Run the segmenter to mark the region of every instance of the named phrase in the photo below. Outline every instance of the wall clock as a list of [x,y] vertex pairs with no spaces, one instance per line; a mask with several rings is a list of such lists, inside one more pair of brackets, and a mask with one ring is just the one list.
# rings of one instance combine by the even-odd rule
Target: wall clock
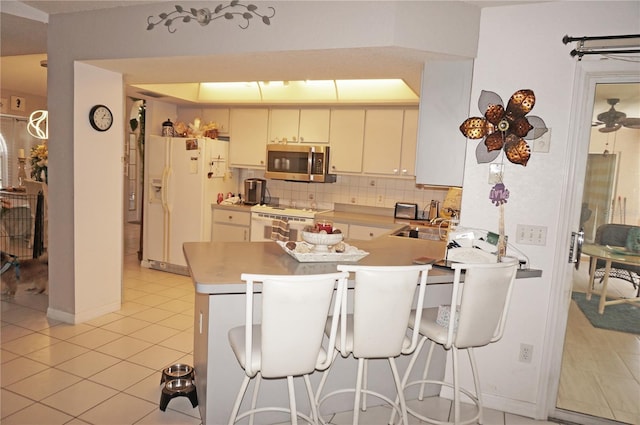
[[107,106],[103,105],[94,105],[91,109],[89,113],[89,121],[92,127],[96,130],[101,132],[106,131],[110,128],[113,123],[113,115],[111,111]]

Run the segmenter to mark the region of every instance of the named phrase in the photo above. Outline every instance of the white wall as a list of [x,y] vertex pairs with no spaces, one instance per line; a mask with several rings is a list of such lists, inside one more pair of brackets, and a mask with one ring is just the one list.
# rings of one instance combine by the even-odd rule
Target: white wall
[[[510,197],[505,209],[505,228],[513,243],[517,224],[528,224],[548,227],[546,246],[515,245],[529,256],[533,267],[544,270],[541,278],[517,281],[504,338],[500,342],[477,351],[488,406],[529,416],[546,417],[545,395],[550,374],[545,361],[557,347],[547,344],[548,333],[556,325],[547,321],[553,315],[549,308],[554,302],[553,286],[566,284],[561,277],[552,275],[559,262],[566,262],[566,256],[556,257],[555,246],[567,242],[569,235],[558,234],[559,218],[570,212],[561,210],[563,203],[561,197],[565,186],[574,176],[568,175],[570,158],[567,148],[572,111],[573,88],[576,60],[568,55],[573,46],[562,44],[562,37],[567,34],[574,36],[637,33],[640,16],[640,2],[551,2],[483,9],[478,54],[475,62],[470,115],[479,116],[477,101],[482,90],[495,91],[506,101],[518,89],[532,89],[536,96],[536,104],[530,115],[541,116],[551,130],[550,153],[533,153],[526,168],[505,161],[504,183],[510,191]],[[461,225],[498,230],[498,209],[489,201],[488,164],[476,164],[475,151],[478,141],[468,141],[464,181]],[[520,342],[534,345],[532,364],[525,364],[518,361]]]
[[[74,114],[77,118],[74,124],[74,139],[78,141],[75,146],[73,168],[73,206],[74,226],[73,241],[76,249],[65,254],[73,258],[75,282],[73,287],[74,297],[61,304],[50,303],[48,313],[50,317],[70,322],[83,322],[107,313],[120,309],[121,296],[123,241],[122,235],[123,221],[122,197],[124,120],[115,120],[109,131],[97,132],[91,127],[88,120],[89,110],[96,104],[108,105],[115,117],[123,116],[124,100],[121,75],[77,62],[74,68],[75,85],[74,98]],[[66,284],[55,280],[50,283],[50,293],[57,293]],[[51,238],[69,238],[56,232]]]
[[[176,33],[169,33],[163,26],[147,31],[147,18],[174,9],[173,3],[158,3],[71,14],[50,15],[48,30],[48,108],[50,112],[50,137],[52,149],[49,158],[50,169],[49,218],[51,223],[50,242],[50,308],[74,315],[78,307],[74,286],[81,285],[75,264],[79,259],[69,253],[92,251],[97,259],[113,256],[111,244],[97,244],[85,237],[73,238],[82,228],[76,221],[93,209],[78,209],[78,196],[74,192],[74,180],[92,177],[77,173],[85,170],[74,161],[89,161],[94,157],[80,145],[88,141],[83,133],[74,133],[85,120],[83,111],[78,112],[74,105],[74,65],[76,61],[155,57],[199,56],[229,53],[265,53],[284,50],[299,51],[318,49],[399,46],[455,55],[469,56],[476,52],[478,9],[471,5],[434,2],[336,2],[311,1],[307,2],[269,2],[279,13],[269,26],[256,22],[246,30],[240,29],[235,22],[217,21],[205,27],[195,24],[181,25]],[[111,94],[121,96],[123,91],[109,84],[82,87],[82,97],[97,103],[104,90],[110,90]],[[113,116],[124,126],[129,117],[120,111]],[[189,7],[211,7],[210,2],[190,2]],[[120,132],[113,144],[121,149],[124,133]],[[101,202],[101,193],[93,193],[92,198],[96,203]],[[109,215],[111,205],[106,205],[101,214]],[[438,25],[424,26],[425,21],[435,21]],[[463,27],[454,25],[461,20],[469,24]],[[121,169],[118,161],[107,166]],[[94,40],[105,40],[97,49]],[[122,185],[113,183],[120,192]],[[115,236],[118,228],[112,228]]]
[[[256,25],[246,32],[229,25],[209,26],[204,37],[199,25],[184,26],[176,33],[170,34],[162,28],[147,32],[141,22],[158,11],[159,5],[148,5],[71,15],[53,15],[49,24],[49,109],[51,113],[50,131],[57,148],[50,155],[51,287],[50,302],[73,311],[69,289],[83,284],[87,268],[75,264],[82,259],[97,267],[96,262],[77,252],[94,249],[96,258],[115,257],[115,240],[104,235],[110,243],[96,247],[94,240],[76,233],[89,230],[86,221],[91,213],[99,213],[100,220],[107,215],[78,197],[89,196],[96,204],[111,199],[111,188],[99,185],[105,192],[91,191],[74,181],[93,178],[99,173],[88,172],[89,164],[94,154],[81,144],[91,142],[80,129],[83,112],[74,106],[74,60],[181,55],[206,55],[230,52],[266,52],[275,50],[397,45],[404,46],[410,42],[425,50],[446,51],[451,42],[450,53],[470,57],[468,37],[475,37],[474,25],[460,25],[460,14],[472,6],[448,2],[397,2],[390,8],[388,2],[277,2],[278,18],[270,27]],[[482,89],[494,91],[506,99],[519,88],[533,88],[538,99],[533,113],[543,118],[551,129],[551,151],[546,154],[534,154],[527,168],[506,163],[505,183],[512,193],[506,209],[506,232],[512,236],[518,223],[540,225],[548,227],[547,245],[519,247],[528,254],[534,267],[543,269],[543,278],[518,281],[505,338],[500,343],[478,350],[488,406],[539,417],[546,415],[544,400],[548,376],[543,358],[556,347],[546,346],[551,288],[556,282],[552,272],[558,260],[554,255],[554,246],[568,235],[558,235],[557,221],[566,212],[560,210],[562,186],[570,177],[566,175],[568,128],[571,116],[573,74],[577,62],[568,55],[571,48],[560,41],[564,35],[638,33],[640,2],[580,2],[570,1],[483,8],[477,58],[474,68],[471,110],[475,115],[477,98]],[[464,225],[492,229],[497,229],[497,209],[488,201],[487,166],[474,163],[475,142],[470,142],[467,151],[462,212]],[[517,361],[520,341],[534,345],[533,363],[525,365]],[[116,78],[105,75],[108,85],[86,88],[86,97],[96,101]],[[432,25],[441,32],[425,32],[427,19],[442,19],[442,25]],[[98,171],[110,176],[118,161],[99,166]],[[112,234],[117,235],[121,220],[117,224],[107,217]],[[91,40],[96,38],[110,40],[97,50]],[[118,192],[116,214],[121,214],[121,198]],[[210,44],[201,40],[225,40]],[[121,179],[113,186],[121,191]],[[388,25],[395,26],[394,32],[386,30]],[[102,139],[96,145],[100,153]]]

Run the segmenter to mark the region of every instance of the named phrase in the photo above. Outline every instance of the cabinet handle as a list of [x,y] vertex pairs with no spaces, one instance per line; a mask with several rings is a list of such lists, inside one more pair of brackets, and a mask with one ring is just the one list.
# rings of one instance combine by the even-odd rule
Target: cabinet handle
[[407,169],[403,169],[402,172],[403,175],[405,175],[409,172],[408,171]]
[[229,220],[232,220],[233,218],[232,214],[231,216],[230,214],[228,217]]
[[395,169],[393,169],[393,174],[397,175],[399,171],[397,168]]
[[372,239],[374,235],[373,232],[370,232],[369,235]]

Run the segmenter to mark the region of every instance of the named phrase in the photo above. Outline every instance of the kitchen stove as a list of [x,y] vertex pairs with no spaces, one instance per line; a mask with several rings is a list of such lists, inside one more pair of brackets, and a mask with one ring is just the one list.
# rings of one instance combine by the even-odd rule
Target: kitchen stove
[[274,222],[281,220],[288,223],[290,240],[300,240],[302,232],[306,226],[313,226],[315,215],[319,213],[330,211],[331,210],[317,210],[265,205],[255,205],[251,207],[251,229],[250,236],[251,242],[272,240],[271,235],[273,228]]
[[316,214],[329,211],[331,210],[321,210],[289,207],[265,205],[255,205],[251,207],[251,213],[260,213],[281,216],[287,218],[309,218],[313,219]]

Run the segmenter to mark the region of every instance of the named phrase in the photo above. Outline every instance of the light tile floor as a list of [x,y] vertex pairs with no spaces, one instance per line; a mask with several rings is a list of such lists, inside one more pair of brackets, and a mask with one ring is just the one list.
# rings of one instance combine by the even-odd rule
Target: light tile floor
[[[572,300],[570,307],[557,404],[559,408],[618,421],[629,424],[640,425],[640,335],[606,330],[594,328]],[[633,297],[636,291],[629,282],[618,279],[610,279],[608,294],[613,296],[626,297]],[[578,271],[574,273],[574,291],[586,292],[588,280],[588,263],[583,263]]]
[[[138,226],[128,225],[125,243],[123,301],[121,310],[75,326],[46,318],[47,296],[26,292],[23,284],[14,299],[3,299],[1,305],[1,365],[0,422],[5,425],[18,424],[51,425],[58,424],[135,425],[150,424],[201,424],[198,409],[192,407],[187,398],[179,397],[171,400],[165,412],[159,410],[161,369],[177,362],[192,364],[193,330],[193,287],[189,278],[141,268],[136,255]],[[550,424],[552,422],[539,421],[487,409],[485,423],[492,425]],[[368,425],[386,424],[390,413],[387,408],[376,407],[362,414],[360,423]],[[430,408],[446,417],[450,411],[450,401],[435,397],[422,404],[422,409]],[[333,425],[350,424],[351,413],[342,413],[330,418]],[[412,417],[411,424],[421,423]]]

